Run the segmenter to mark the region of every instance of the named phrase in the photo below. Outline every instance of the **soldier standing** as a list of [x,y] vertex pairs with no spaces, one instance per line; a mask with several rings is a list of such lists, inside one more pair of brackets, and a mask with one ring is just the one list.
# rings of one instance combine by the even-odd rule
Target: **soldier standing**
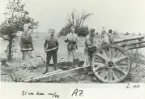
[[30,56],[28,57],[31,58],[32,58],[32,51],[34,50],[33,45],[32,37],[30,33],[28,33],[29,31],[29,26],[30,25],[26,24],[24,26],[24,31],[20,38],[20,47],[22,54],[22,60],[25,60],[26,59],[26,55]]
[[44,49],[46,53],[46,68],[44,72],[44,74],[48,72],[48,67],[50,66],[48,66],[50,62],[51,58],[53,58],[54,69],[56,70],[58,68],[57,65],[57,55],[59,44],[57,38],[53,35],[55,34],[55,30],[53,29],[51,29],[49,30],[50,36],[46,38],[44,45]]
[[[68,52],[67,62],[69,62],[70,58],[71,53],[73,57],[73,65],[76,67],[77,58],[76,53],[76,51],[78,47],[77,46],[78,40],[78,36],[75,32],[75,29],[72,25],[71,30],[72,31],[68,34],[67,35],[65,39],[65,41],[67,44],[67,54]],[[68,68],[68,67],[67,66],[67,68]]]
[[107,31],[109,32],[105,34],[102,40],[102,44],[109,44],[114,42],[112,30],[111,29]]
[[85,40],[84,44],[85,42],[85,49],[84,49],[86,57],[85,56],[85,61],[84,66],[89,65],[91,66],[92,64],[92,60],[96,51],[98,46],[97,41],[95,37],[96,33],[95,35],[95,30],[94,29],[90,29],[90,31],[89,35],[86,36]]
[[101,38],[104,38],[104,35],[106,35],[106,32],[105,27],[103,27],[101,33]]

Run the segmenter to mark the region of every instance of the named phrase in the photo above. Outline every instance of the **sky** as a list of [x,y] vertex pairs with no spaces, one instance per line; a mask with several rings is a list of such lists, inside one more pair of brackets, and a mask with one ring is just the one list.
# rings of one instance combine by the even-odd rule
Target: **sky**
[[[120,32],[140,33],[145,33],[145,0],[23,0],[23,1],[26,5],[26,9],[30,12],[30,16],[34,18],[35,20],[39,21],[39,24],[38,31],[45,32],[50,28],[54,28],[58,33],[60,30],[65,24],[66,23],[68,14],[74,10],[75,9],[79,12],[84,12],[93,13],[93,15],[88,18],[85,22],[85,25],[89,26],[91,28],[95,28],[96,32],[100,32],[103,26],[107,29],[105,30],[111,29]],[[0,22],[4,21],[4,16],[1,14],[6,11],[5,10],[6,4],[7,4],[7,0],[0,0]]]

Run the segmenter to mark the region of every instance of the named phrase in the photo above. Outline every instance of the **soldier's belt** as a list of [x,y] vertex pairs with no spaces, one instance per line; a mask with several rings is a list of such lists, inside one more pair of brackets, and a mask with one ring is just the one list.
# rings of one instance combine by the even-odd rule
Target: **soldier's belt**
[[28,49],[21,49],[21,51],[32,51],[34,49],[30,48],[26,48]]

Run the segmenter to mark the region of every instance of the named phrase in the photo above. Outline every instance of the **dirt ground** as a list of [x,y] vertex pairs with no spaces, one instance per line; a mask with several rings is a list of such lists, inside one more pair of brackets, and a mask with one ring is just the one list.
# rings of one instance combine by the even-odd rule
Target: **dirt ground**
[[[44,71],[45,67],[41,65],[36,68],[37,67],[34,67],[26,68],[20,65],[23,63],[24,63],[21,59],[21,53],[19,47],[19,41],[15,42],[17,50],[15,54],[14,52],[13,60],[12,61],[8,63],[8,67],[0,66],[1,70],[1,78],[2,81],[13,81],[9,79],[11,79],[11,76],[7,74],[12,74],[13,80],[21,81],[35,77],[41,76],[43,75],[42,72]],[[129,75],[124,82],[129,82],[134,83],[141,82],[145,82],[145,58],[144,48],[140,50],[139,51],[141,59],[137,63],[136,60],[133,64],[132,69]],[[38,37],[34,34],[33,33],[34,49],[33,54],[34,58],[37,56],[41,56],[45,62],[45,59],[46,55],[43,48],[44,42],[47,35],[46,33],[42,33],[44,34],[39,34],[39,37]],[[72,83],[99,83],[97,79],[94,79],[94,75],[90,75],[85,74],[74,77],[66,79],[67,80],[60,82],[63,83],[69,82]],[[64,42],[64,37],[62,37],[58,38],[60,46],[58,52],[58,62],[65,62],[67,57],[67,54],[66,45]],[[79,41],[77,53],[78,58],[82,61],[84,60],[84,42],[83,44],[84,38],[80,36]],[[6,57],[4,51],[7,45],[7,42],[1,39],[0,44],[1,51],[0,49],[0,59],[2,59]],[[124,36],[116,36],[116,39],[126,38],[130,38],[134,36],[130,35],[128,37]],[[50,71],[54,71],[53,67],[51,65],[50,70]],[[52,61],[51,62],[52,64]]]

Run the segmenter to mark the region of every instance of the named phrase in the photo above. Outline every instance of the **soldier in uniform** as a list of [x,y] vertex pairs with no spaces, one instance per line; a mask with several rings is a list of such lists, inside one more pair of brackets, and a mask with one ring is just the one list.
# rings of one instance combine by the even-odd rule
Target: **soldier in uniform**
[[30,33],[28,33],[29,31],[29,26],[30,25],[26,24],[24,26],[24,31],[20,38],[20,47],[22,54],[22,60],[25,60],[26,59],[26,55],[30,56],[28,57],[31,58],[32,58],[32,51],[34,50],[33,46],[33,42],[32,37]]
[[50,66],[48,66],[50,62],[51,58],[53,58],[54,69],[56,70],[58,68],[57,65],[57,55],[59,44],[57,38],[53,35],[55,34],[55,30],[53,29],[51,29],[49,30],[50,36],[47,37],[44,44],[44,49],[46,53],[46,68],[44,72],[44,74],[48,72],[48,67]]
[[103,27],[101,33],[101,38],[104,38],[104,35],[106,35],[106,32],[105,27]]
[[109,44],[114,42],[112,30],[111,29],[107,31],[109,32],[105,34],[102,40],[102,44]]
[[86,57],[85,58],[85,62],[87,63],[84,63],[84,66],[90,65],[91,67],[92,63],[91,65],[92,61],[92,60],[97,49],[98,45],[97,43],[98,43],[96,38],[95,35],[96,37],[95,30],[94,29],[90,29],[90,31],[89,35],[87,35],[84,42],[85,44],[85,49],[84,49]]
[[78,36],[75,32],[75,29],[72,25],[71,30],[72,31],[68,34],[67,35],[65,39],[65,43],[67,43],[67,54],[68,52],[67,62],[71,61],[70,60],[70,56],[72,53],[73,59],[73,65],[76,67],[77,58],[76,53],[76,51],[78,47],[77,46],[78,40]]

